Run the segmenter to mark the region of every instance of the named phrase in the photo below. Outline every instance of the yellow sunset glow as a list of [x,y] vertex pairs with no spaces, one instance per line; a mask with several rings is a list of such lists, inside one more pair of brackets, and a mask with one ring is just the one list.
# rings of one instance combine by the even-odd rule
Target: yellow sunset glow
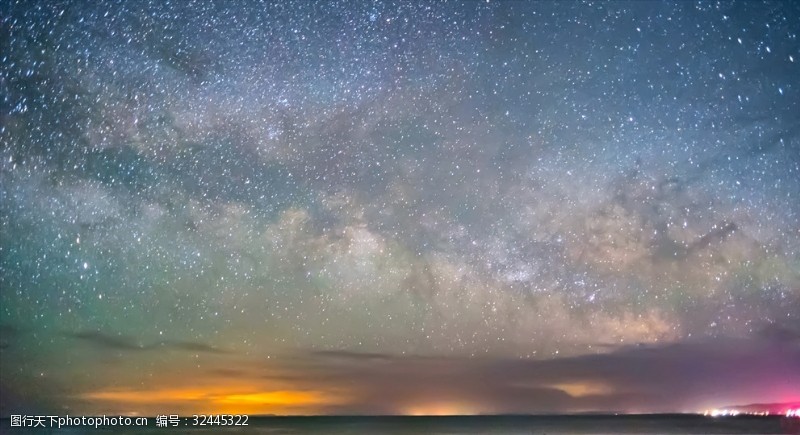
[[198,388],[173,388],[138,390],[133,389],[96,391],[81,395],[80,398],[109,407],[124,409],[134,408],[157,413],[176,411],[196,413],[261,414],[315,414],[319,407],[342,403],[344,396],[323,391],[295,390],[254,391],[252,387],[246,388],[239,386],[222,386]]
[[403,414],[414,416],[437,416],[460,415],[471,415],[477,413],[473,406],[461,403],[431,403],[429,404],[422,404],[409,407]]

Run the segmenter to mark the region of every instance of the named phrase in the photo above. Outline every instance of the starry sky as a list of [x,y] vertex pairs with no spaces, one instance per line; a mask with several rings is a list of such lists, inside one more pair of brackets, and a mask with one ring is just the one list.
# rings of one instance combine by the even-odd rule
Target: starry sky
[[82,1],[8,0],[0,4],[0,413],[141,414],[216,412],[263,414],[453,414],[606,411],[693,411],[733,404],[800,401],[800,4],[789,2],[624,2]]

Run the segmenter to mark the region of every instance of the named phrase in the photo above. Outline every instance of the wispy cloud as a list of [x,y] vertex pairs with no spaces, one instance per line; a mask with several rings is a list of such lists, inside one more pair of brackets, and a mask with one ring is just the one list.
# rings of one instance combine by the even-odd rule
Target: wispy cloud
[[119,334],[110,334],[95,330],[67,333],[66,336],[83,341],[101,350],[142,351],[146,351],[160,349],[172,349],[190,352],[216,353],[218,354],[227,353],[227,351],[205,343],[181,340],[161,340],[145,344],[131,336]]

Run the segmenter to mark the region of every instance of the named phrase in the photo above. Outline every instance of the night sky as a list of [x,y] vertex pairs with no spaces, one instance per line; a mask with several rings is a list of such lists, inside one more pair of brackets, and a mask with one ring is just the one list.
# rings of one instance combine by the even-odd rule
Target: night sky
[[395,414],[692,411],[731,404],[800,401],[800,2],[357,2],[47,1],[7,0],[0,3],[0,414],[142,414],[217,412],[261,414]]

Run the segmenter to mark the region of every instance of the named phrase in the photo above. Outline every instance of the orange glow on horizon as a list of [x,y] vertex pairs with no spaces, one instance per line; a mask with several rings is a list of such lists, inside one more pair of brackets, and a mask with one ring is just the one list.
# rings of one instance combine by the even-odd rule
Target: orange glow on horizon
[[469,405],[461,403],[431,403],[433,404],[415,405],[405,410],[402,414],[413,416],[440,416],[463,415],[473,415],[478,413],[476,409]]
[[139,390],[130,389],[120,390],[105,390],[89,392],[78,397],[89,401],[96,405],[101,404],[127,413],[134,412],[141,414],[162,414],[170,412],[193,413],[255,414],[272,414],[291,415],[314,414],[322,407],[344,403],[346,399],[345,395],[315,390],[256,390],[251,386],[233,386],[222,385],[204,387],[170,388]]

